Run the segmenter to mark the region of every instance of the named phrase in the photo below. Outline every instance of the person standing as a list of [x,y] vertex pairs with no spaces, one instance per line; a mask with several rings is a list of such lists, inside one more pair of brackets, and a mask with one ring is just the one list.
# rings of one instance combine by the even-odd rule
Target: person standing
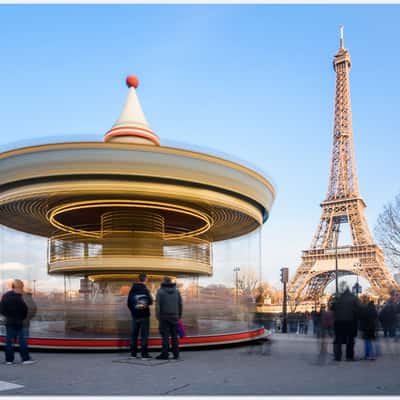
[[319,337],[320,322],[321,312],[321,308],[319,312],[317,312],[315,308],[311,313],[312,318],[313,322],[313,334],[318,337]]
[[18,338],[20,355],[23,364],[33,364],[34,362],[30,357],[24,328],[23,327],[23,322],[26,318],[28,314],[28,308],[22,297],[24,284],[20,279],[15,279],[12,284],[12,289],[3,295],[0,304],[0,311],[5,317],[6,336],[5,349],[6,364],[9,365],[13,364],[14,360],[14,356],[13,343],[14,339]]
[[358,324],[358,317],[360,309],[360,304],[358,298],[350,292],[349,288],[347,287],[344,292],[332,301],[331,308],[334,314],[334,332],[335,336],[334,341],[334,359],[337,361],[341,361],[342,357],[342,344],[346,344],[346,361],[354,361],[354,351],[355,337],[357,336]]
[[325,364],[328,353],[328,339],[330,335],[330,332],[333,326],[333,316],[331,311],[327,310],[325,305],[323,303],[320,308],[319,317],[319,328],[317,332],[317,336],[319,339],[319,354],[318,358],[320,363]]
[[368,360],[375,360],[377,356],[376,335],[377,326],[378,322],[378,314],[375,306],[373,301],[369,301],[367,297],[362,307],[360,322],[360,329],[362,333],[364,341],[364,350],[365,348],[364,358]]
[[136,359],[137,355],[138,349],[137,343],[139,334],[140,331],[141,339],[141,359],[152,359],[148,351],[148,342],[150,322],[150,306],[153,302],[151,294],[146,286],[147,280],[147,276],[144,274],[140,274],[138,280],[140,281],[133,284],[128,295],[127,305],[131,313],[132,319],[131,350],[131,356]]
[[397,313],[399,312],[399,308],[397,303],[397,299],[396,292],[392,290],[390,294],[390,298],[383,307],[379,314],[379,319],[381,323],[384,333],[384,337],[388,337],[392,338],[396,337]]
[[156,357],[158,359],[169,359],[169,337],[171,337],[173,358],[178,361],[179,357],[178,328],[178,322],[182,316],[182,299],[180,293],[177,289],[175,283],[173,283],[169,277],[165,277],[160,288],[157,292],[156,299],[156,316],[159,322],[159,330],[162,337],[162,349],[161,354]]

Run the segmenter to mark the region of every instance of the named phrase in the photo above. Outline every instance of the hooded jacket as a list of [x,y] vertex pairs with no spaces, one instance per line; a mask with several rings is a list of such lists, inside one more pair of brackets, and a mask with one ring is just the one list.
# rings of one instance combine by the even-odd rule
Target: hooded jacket
[[134,283],[128,295],[127,304],[133,318],[144,318],[150,316],[150,305],[152,305],[153,301],[152,297],[148,289],[145,284],[141,283]]
[[23,300],[22,295],[12,290],[10,290],[3,295],[1,300],[0,307],[0,311],[6,318],[6,325],[15,325],[22,326],[22,322],[27,317],[28,311],[27,306]]
[[176,283],[168,283],[162,282],[160,288],[157,292],[156,299],[156,316],[158,320],[167,320],[171,322],[177,322],[182,316],[182,299],[180,293],[176,288]]

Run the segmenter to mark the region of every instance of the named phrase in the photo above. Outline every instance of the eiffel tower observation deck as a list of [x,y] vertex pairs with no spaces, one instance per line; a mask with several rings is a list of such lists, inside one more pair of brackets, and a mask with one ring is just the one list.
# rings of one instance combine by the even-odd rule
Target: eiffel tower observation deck
[[[352,275],[356,274],[365,278],[370,284],[373,291],[376,295],[383,296],[392,288],[397,288],[397,285],[384,263],[383,251],[375,243],[369,229],[364,213],[366,204],[360,195],[355,162],[352,123],[349,74],[351,66],[351,59],[349,50],[344,47],[343,27],[340,27],[340,46],[333,60],[333,66],[336,76],[333,140],[328,189],[325,200],[321,204],[322,210],[321,217],[309,250],[303,251],[301,264],[289,285],[289,296],[293,299],[316,299],[320,297],[327,286],[336,277],[336,259],[338,263],[338,275]],[[346,246],[338,246],[338,240],[342,224],[349,224],[351,236],[351,243]]]

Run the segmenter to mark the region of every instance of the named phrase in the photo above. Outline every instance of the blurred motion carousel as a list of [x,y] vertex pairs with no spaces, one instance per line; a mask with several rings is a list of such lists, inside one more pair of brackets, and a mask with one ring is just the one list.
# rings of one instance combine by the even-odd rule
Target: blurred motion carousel
[[[138,79],[131,75],[126,80],[129,90],[127,99],[119,119],[105,135],[102,142],[73,142],[53,143],[13,149],[0,154],[0,209],[2,268],[15,261],[10,251],[11,242],[10,235],[24,234],[26,238],[20,250],[26,254],[19,275],[31,288],[40,280],[39,273],[53,279],[54,290],[34,290],[39,312],[31,324],[30,343],[33,347],[75,348],[127,348],[130,331],[130,317],[126,305],[127,290],[140,272],[149,276],[149,287],[154,296],[163,277],[167,275],[176,280],[184,299],[184,321],[188,335],[180,341],[182,346],[206,345],[253,340],[264,335],[264,328],[252,322],[239,306],[233,289],[224,295],[212,286],[202,287],[198,280],[211,278],[214,274],[215,247],[222,243],[225,251],[217,250],[218,260],[233,269],[235,260],[230,259],[232,245],[241,249],[246,241],[251,241],[249,253],[260,252],[261,227],[268,217],[275,195],[274,187],[264,176],[247,167],[220,157],[194,151],[160,145],[160,139],[147,123],[137,96]],[[35,240],[46,241],[43,267],[33,266]],[[160,345],[156,321],[152,319],[150,348]],[[258,257],[255,268],[260,268],[261,261]],[[2,274],[3,281],[12,276]],[[57,287],[62,295],[56,297]]]

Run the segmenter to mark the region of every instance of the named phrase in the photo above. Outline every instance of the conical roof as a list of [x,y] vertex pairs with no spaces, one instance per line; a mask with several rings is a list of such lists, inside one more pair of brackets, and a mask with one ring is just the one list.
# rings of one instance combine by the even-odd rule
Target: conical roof
[[105,135],[104,140],[108,142],[117,142],[156,145],[160,145],[160,141],[158,137],[151,129],[143,113],[136,91],[139,84],[139,79],[135,76],[128,76],[126,82],[129,90],[126,102],[122,111],[117,121],[109,131]]

